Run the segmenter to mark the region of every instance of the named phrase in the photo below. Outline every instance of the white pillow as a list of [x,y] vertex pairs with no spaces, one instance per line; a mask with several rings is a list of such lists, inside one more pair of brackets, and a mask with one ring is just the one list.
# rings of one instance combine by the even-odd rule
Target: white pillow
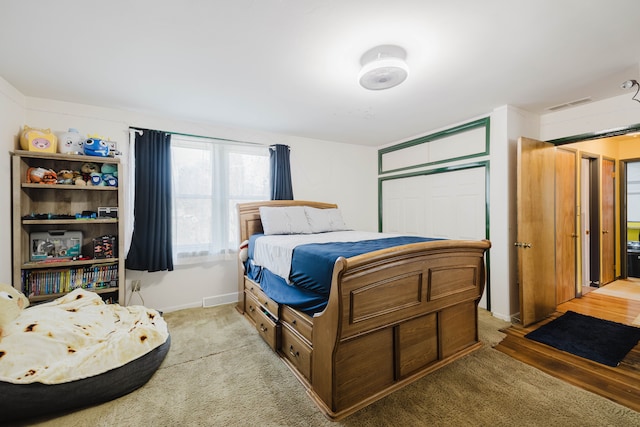
[[310,227],[313,233],[317,233],[333,231],[340,231],[348,229],[342,217],[341,211],[338,208],[322,209],[305,206],[305,211]]
[[289,207],[261,207],[259,208],[264,235],[285,234],[308,234],[312,233],[311,228],[309,225],[305,211],[303,206],[293,206]]

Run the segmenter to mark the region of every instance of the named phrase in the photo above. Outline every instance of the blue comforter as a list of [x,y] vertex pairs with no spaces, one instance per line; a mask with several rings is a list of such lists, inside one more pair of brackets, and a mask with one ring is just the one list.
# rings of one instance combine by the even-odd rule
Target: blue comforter
[[353,242],[325,243],[316,243],[297,246],[293,251],[290,278],[291,286],[283,278],[262,267],[255,265],[252,260],[254,243],[263,234],[251,235],[248,252],[249,258],[245,265],[247,277],[259,283],[265,294],[278,303],[285,304],[302,311],[311,316],[322,311],[326,306],[331,286],[331,280],[336,259],[341,256],[347,258],[386,248],[413,243],[431,241],[440,239],[405,236]]
[[389,238],[351,242],[325,243],[307,244],[296,247],[293,252],[290,281],[297,286],[328,296],[330,292],[331,282],[335,261],[341,256],[347,258],[386,248],[420,242],[435,240],[427,238],[408,236],[400,236]]

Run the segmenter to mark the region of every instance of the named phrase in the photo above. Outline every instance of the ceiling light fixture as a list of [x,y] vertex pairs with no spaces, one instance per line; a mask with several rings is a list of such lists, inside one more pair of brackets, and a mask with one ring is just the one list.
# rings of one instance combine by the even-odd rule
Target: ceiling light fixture
[[358,79],[360,85],[366,89],[373,90],[379,90],[388,89],[398,85],[408,78],[409,69],[405,61],[406,56],[406,52],[402,47],[391,45],[380,45],[369,50],[361,57],[361,61],[362,68],[359,74]]
[[640,90],[640,85],[637,80],[635,80],[631,79],[624,82],[621,86],[622,89],[630,89],[634,87],[635,86],[637,87],[635,95],[631,99],[634,100],[640,103],[640,100],[636,98]]

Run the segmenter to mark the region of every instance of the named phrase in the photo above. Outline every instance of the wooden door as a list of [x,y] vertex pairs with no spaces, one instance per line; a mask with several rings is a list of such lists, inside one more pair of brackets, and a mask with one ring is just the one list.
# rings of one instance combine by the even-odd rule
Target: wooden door
[[600,287],[615,280],[615,190],[615,160],[602,159],[601,192],[602,231],[601,240],[601,268]]
[[576,230],[577,208],[577,194],[576,175],[577,167],[576,152],[564,149],[557,149],[555,161],[556,168],[555,197],[556,233],[556,253],[555,257],[556,273],[556,305],[575,298],[577,277],[576,268],[577,234]]
[[555,200],[554,196],[555,174],[555,148],[553,144],[521,137],[518,142],[517,161],[517,240],[516,244],[518,263],[518,273],[521,323],[525,326],[537,322],[552,313],[556,307],[555,272]]

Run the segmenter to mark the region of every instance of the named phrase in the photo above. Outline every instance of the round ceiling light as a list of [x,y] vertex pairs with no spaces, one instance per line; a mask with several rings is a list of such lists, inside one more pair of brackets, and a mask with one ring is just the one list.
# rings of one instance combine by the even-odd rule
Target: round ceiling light
[[371,49],[364,54],[361,59],[362,68],[359,74],[358,80],[361,86],[370,90],[382,90],[397,86],[408,78],[409,69],[404,60],[406,56],[406,52],[398,46],[384,45]]

